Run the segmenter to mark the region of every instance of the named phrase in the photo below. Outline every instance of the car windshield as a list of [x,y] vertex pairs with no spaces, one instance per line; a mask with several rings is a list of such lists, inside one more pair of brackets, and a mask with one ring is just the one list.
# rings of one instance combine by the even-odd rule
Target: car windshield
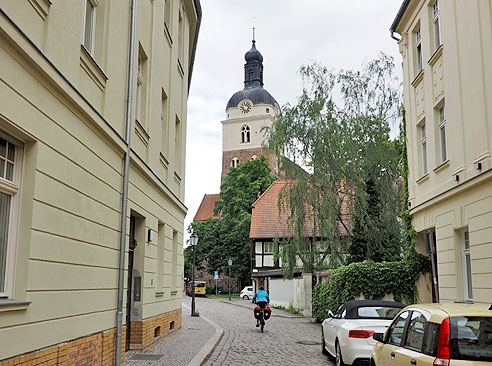
[[451,327],[451,359],[485,361],[492,361],[492,317],[450,317]]
[[195,287],[205,287],[205,283],[195,283]]
[[378,319],[376,318],[387,319],[393,319],[396,315],[401,309],[400,307],[378,306],[370,306],[366,307],[361,307],[357,309],[357,314],[359,318],[371,318]]

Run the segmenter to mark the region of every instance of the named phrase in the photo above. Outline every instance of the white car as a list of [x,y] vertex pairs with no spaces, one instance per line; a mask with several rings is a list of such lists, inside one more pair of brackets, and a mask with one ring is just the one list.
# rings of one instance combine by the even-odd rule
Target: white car
[[243,300],[249,300],[254,297],[253,287],[251,286],[246,286],[240,293],[240,298]]
[[363,365],[369,365],[371,355],[375,344],[377,343],[373,338],[374,333],[384,333],[386,329],[390,324],[394,317],[406,305],[399,303],[387,301],[369,300],[356,300],[343,303],[338,307],[334,314],[330,312],[330,317],[326,319],[322,322],[322,352],[335,360],[336,366],[342,366],[347,364],[356,366]]

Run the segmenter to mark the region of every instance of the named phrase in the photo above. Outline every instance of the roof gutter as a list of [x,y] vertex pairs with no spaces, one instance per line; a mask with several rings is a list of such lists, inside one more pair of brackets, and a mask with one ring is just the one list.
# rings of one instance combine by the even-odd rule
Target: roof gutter
[[188,87],[188,95],[190,89],[193,70],[196,52],[198,37],[201,24],[202,16],[202,11],[201,7],[200,0],[194,0],[194,3],[197,14],[197,22],[195,32],[192,52],[190,62],[189,68]]
[[394,34],[397,27],[410,3],[411,0],[404,0],[390,28],[390,32],[391,38],[395,39],[395,40],[400,42],[401,38],[396,38]]

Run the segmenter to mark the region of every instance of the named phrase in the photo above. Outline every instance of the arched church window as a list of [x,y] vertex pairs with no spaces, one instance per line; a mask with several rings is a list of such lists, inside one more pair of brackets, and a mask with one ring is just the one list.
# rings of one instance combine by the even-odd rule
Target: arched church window
[[242,143],[249,143],[250,141],[250,130],[249,126],[245,125],[242,128],[241,135],[242,139]]
[[237,157],[233,157],[231,161],[231,167],[237,167],[237,166],[239,163],[239,159]]

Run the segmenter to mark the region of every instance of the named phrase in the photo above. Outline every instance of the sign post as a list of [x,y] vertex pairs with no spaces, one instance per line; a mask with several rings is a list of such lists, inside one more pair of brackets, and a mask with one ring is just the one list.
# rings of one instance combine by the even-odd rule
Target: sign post
[[228,260],[229,272],[228,280],[229,294],[229,301],[231,301],[231,285],[229,283],[231,275],[231,267],[233,263],[232,259],[230,259]]
[[215,287],[215,293],[217,296],[218,292],[218,279],[219,271],[214,271]]

